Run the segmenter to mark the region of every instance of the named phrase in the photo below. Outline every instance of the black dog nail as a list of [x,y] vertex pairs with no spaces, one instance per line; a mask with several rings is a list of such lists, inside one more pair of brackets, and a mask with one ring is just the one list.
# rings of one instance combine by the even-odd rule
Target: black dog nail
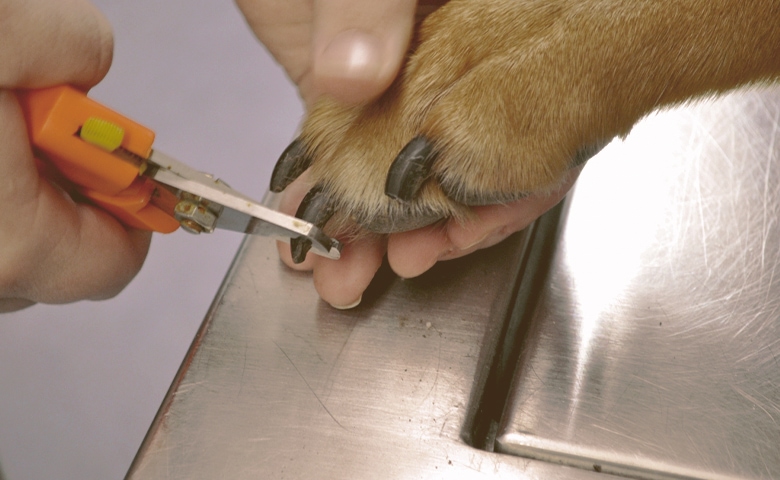
[[332,216],[334,212],[329,196],[324,191],[322,185],[315,185],[306,195],[299,206],[296,213],[296,217],[311,223],[320,228],[322,228]]
[[[322,229],[335,212],[328,196],[323,190],[322,186],[316,184],[306,195],[302,201],[296,213],[296,217],[313,224],[318,228]],[[303,237],[292,238],[290,243],[293,262],[297,264],[303,262],[312,245],[311,241],[307,238]]]
[[312,157],[307,154],[307,150],[305,145],[300,139],[296,139],[284,150],[276,164],[272,173],[270,184],[270,190],[275,193],[279,193],[303,173],[312,164]]
[[310,240],[306,238],[302,237],[298,237],[290,240],[291,255],[294,263],[298,264],[302,263],[305,259],[308,252],[311,248],[312,244]]
[[393,162],[388,173],[385,188],[385,194],[392,198],[407,202],[413,199],[429,176],[436,156],[432,144],[423,136],[417,136],[404,147]]

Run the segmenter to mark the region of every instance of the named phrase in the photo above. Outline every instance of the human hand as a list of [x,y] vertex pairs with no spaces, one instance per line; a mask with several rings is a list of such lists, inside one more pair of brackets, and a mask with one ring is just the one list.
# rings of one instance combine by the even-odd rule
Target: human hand
[[62,84],[70,84],[85,90],[99,82],[107,72],[112,59],[113,37],[108,21],[86,0],[0,0],[0,156],[0,203],[4,206],[0,215],[0,313],[15,310],[37,303],[64,303],[84,299],[103,299],[116,295],[139,271],[148,250],[151,234],[127,228],[102,210],[76,202],[44,174],[45,166],[32,156],[24,119],[13,90],[23,88],[40,88]]
[[[364,0],[237,0],[251,27],[297,85],[308,108],[321,96],[328,95],[344,103],[360,103],[376,98],[392,83],[406,54],[415,20],[446,1],[389,0],[384,2],[368,2]],[[399,276],[407,278],[419,275],[441,260],[453,259],[495,244],[522,228],[560,201],[576,179],[579,169],[574,169],[560,188],[549,194],[530,196],[510,204],[472,208],[472,218],[463,224],[453,220],[412,231],[383,236],[369,235],[346,243],[340,260],[334,261],[310,255],[300,264],[294,264],[287,244],[280,244],[280,256],[285,263],[296,270],[312,270],[315,287],[322,298],[337,308],[347,308],[357,305],[386,253],[391,267]],[[293,214],[309,187],[305,173],[300,179],[288,186],[283,195],[280,209]]]
[[[455,259],[494,245],[528,226],[537,218],[561,201],[574,184],[582,169],[582,165],[573,169],[559,188],[546,195],[533,195],[509,204],[472,207],[472,217],[463,224],[453,219],[418,229],[384,236],[376,235],[366,235],[345,244],[340,260],[332,260],[312,254],[307,256],[304,262],[297,264],[292,260],[289,244],[278,242],[279,257],[290,268],[302,271],[313,271],[314,285],[321,298],[336,308],[342,309],[353,308],[361,302],[363,293],[380,267],[385,253],[392,270],[402,278],[412,278],[420,275],[440,261]],[[288,186],[281,198],[279,208],[282,212],[293,214],[312,185],[305,174]]]
[[[236,0],[254,33],[281,65],[298,88],[308,107],[322,94],[327,94],[347,103],[357,103],[377,97],[389,86],[396,76],[409,45],[418,0],[390,0],[379,2],[359,0]],[[421,6],[429,9],[445,0],[421,0]]]

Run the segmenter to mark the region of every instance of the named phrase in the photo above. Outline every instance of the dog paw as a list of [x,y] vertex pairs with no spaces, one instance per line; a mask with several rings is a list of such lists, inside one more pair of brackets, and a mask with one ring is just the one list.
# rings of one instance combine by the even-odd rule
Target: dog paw
[[638,116],[619,112],[594,76],[587,52],[577,43],[585,33],[571,35],[572,22],[569,2],[545,1],[493,1],[453,0],[427,17],[418,28],[404,69],[384,95],[367,104],[348,107],[323,98],[313,107],[303,125],[301,134],[282,155],[272,174],[271,191],[279,192],[307,169],[315,186],[301,203],[297,216],[325,228],[330,235],[361,230],[388,234],[418,228],[445,218],[467,218],[469,206],[510,202],[528,195],[549,192],[559,186],[570,168],[587,160],[617,134],[626,133]]

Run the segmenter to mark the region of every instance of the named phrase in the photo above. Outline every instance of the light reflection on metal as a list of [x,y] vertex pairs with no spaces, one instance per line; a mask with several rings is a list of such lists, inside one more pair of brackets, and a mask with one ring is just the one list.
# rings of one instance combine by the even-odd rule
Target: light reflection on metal
[[780,235],[776,223],[780,215],[780,145],[775,141],[780,113],[780,90],[737,92],[724,98],[653,115],[637,126],[625,142],[614,142],[586,168],[575,191],[552,270],[528,336],[511,403],[498,438],[500,451],[641,478],[780,478],[780,286],[775,278],[780,259]]
[[[665,139],[679,139],[684,129],[680,126],[690,124],[690,113],[685,110],[673,110],[647,117],[632,133],[628,142],[617,139],[605,148],[590,163],[576,189],[576,201],[571,202],[566,221],[566,238],[576,239],[562,244],[563,262],[571,269],[570,279],[576,295],[572,300],[572,315],[579,319],[574,382],[569,401],[572,414],[579,414],[583,382],[587,381],[586,370],[600,345],[593,341],[607,332],[617,333],[613,324],[615,317],[607,307],[623,294],[647,260],[644,256],[657,237],[657,230],[669,206],[675,207],[674,196],[663,190],[665,182],[680,166],[679,141],[669,141]],[[569,421],[566,435],[571,437],[579,422]]]

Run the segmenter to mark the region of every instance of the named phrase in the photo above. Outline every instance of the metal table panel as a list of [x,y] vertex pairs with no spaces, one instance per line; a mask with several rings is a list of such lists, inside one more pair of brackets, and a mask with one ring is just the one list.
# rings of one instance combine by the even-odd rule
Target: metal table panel
[[545,288],[524,342],[510,406],[498,436],[499,451],[587,468],[598,463],[602,470],[645,478],[780,478],[780,277],[777,270],[780,259],[780,170],[777,137],[780,112],[779,90],[741,91],[723,99],[653,115],[638,125],[625,142],[611,143],[587,169],[575,190]]
[[465,260],[448,262],[416,280],[400,280],[384,271],[365,296],[362,306],[350,311],[337,311],[318,300],[308,275],[290,271],[279,262],[273,244],[264,238],[247,240],[191,349],[129,473],[131,479],[300,478],[336,479],[351,478],[503,478],[534,479],[593,478],[594,473],[476,450],[460,439],[473,391],[483,379],[481,364],[489,362],[513,295],[518,269],[530,235],[526,231],[500,246]]
[[[495,248],[440,265],[419,279],[403,281],[384,271],[355,311],[338,312],[318,300],[308,275],[289,271],[278,262],[273,245],[261,238],[245,242],[168,395],[127,478],[465,478],[574,479],[603,478],[599,471],[639,478],[780,478],[780,327],[775,272],[780,244],[776,224],[780,207],[775,138],[780,110],[780,91],[767,89],[736,93],[720,100],[663,112],[644,120],[625,141],[614,142],[590,163],[572,196],[556,243],[544,221]],[[465,441],[497,449],[501,454],[475,449]]]

